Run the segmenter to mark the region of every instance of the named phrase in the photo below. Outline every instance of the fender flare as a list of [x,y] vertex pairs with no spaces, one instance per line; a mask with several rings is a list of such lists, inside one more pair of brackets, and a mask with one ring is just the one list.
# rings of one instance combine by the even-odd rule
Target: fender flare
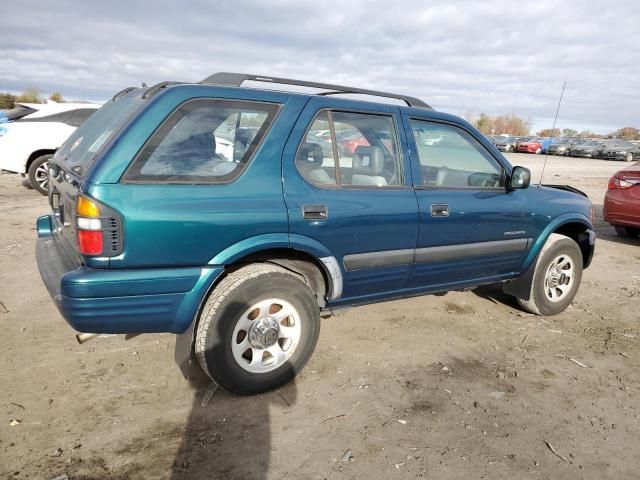
[[564,225],[571,223],[582,223],[590,234],[590,238],[593,252],[593,243],[595,239],[594,227],[585,215],[578,213],[567,213],[557,217],[550,222],[538,236],[524,260],[520,269],[523,273],[515,279],[504,284],[503,291],[508,294],[521,298],[525,300],[529,300],[531,283],[535,270],[536,262],[540,252],[551,234]]
[[223,266],[231,264],[249,255],[272,249],[289,249],[306,253],[315,259],[322,267],[329,282],[327,292],[331,301],[340,298],[342,294],[343,284],[342,270],[337,260],[326,246],[316,240],[303,235],[282,233],[259,235],[245,239],[230,246],[219,253],[207,263],[211,266]]

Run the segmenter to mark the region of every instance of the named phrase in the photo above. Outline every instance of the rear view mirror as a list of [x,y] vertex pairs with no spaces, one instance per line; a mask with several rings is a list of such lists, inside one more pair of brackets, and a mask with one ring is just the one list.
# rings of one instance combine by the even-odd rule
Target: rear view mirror
[[512,171],[510,182],[510,189],[525,189],[529,187],[531,176],[530,170],[524,167],[520,166],[515,166]]

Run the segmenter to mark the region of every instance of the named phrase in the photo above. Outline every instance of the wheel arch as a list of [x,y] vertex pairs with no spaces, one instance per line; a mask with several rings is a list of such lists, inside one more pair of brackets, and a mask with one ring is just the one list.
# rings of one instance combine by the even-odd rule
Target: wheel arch
[[56,149],[38,149],[40,150],[36,150],[30,154],[25,165],[25,172],[23,173],[28,173],[30,167],[35,160],[41,156],[51,154],[51,155],[55,154]]
[[[199,304],[189,325],[183,333],[178,333],[175,346],[174,359],[186,379],[190,377],[190,366],[193,362],[195,332],[201,312],[208,298],[217,286],[229,273],[252,263],[272,263],[280,266],[300,276],[309,286],[316,297],[319,309],[323,309],[326,305],[326,299],[340,298],[342,290],[342,278],[339,266],[333,256],[318,257],[318,249],[313,253],[306,249],[287,246],[276,243],[265,243],[246,250],[242,252],[231,247],[233,252],[222,265],[224,270],[211,281],[207,282],[203,292],[199,297]],[[213,259],[222,257],[217,256]]]
[[529,301],[530,291],[530,286],[535,270],[537,259],[541,251],[551,234],[556,233],[566,236],[574,240],[578,245],[582,254],[583,262],[583,268],[587,268],[590,264],[594,253],[595,243],[595,234],[592,224],[587,218],[580,214],[566,214],[557,218],[547,226],[535,241],[524,261],[520,270],[522,273],[516,278],[508,282],[503,285],[503,289],[506,293]]

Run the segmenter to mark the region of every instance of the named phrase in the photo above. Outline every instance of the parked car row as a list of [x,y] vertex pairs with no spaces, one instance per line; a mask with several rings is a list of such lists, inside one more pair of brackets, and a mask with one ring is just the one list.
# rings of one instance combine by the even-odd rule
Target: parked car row
[[99,108],[100,104],[88,103],[63,103],[49,102],[45,104],[35,104],[27,103],[17,104],[15,108],[0,112],[1,121],[0,126],[0,170],[27,175],[31,186],[44,195],[47,193],[48,173],[48,161],[67,138]]
[[564,137],[555,138],[541,137],[520,137],[500,135],[487,138],[502,152],[515,152],[539,154],[544,153],[555,155],[576,157],[599,158],[610,160],[618,160],[630,162],[636,160],[640,160],[640,143],[616,139],[610,140]]

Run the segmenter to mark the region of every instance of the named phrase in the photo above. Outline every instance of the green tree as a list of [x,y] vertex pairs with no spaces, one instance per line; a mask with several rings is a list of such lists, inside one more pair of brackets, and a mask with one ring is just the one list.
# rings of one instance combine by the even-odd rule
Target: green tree
[[0,93],[0,109],[9,109],[14,108],[15,104],[16,96],[12,94],[8,93]]
[[547,129],[539,130],[541,131],[537,132],[537,136],[544,137],[557,137],[561,136],[561,132],[559,128],[552,129],[548,128]]
[[63,103],[65,101],[61,93],[57,91],[55,92],[54,92],[49,96],[49,100],[59,103]]
[[42,103],[39,90],[35,88],[27,88],[22,94],[17,97],[16,101],[20,103]]
[[475,127],[483,133],[488,135],[492,134],[493,124],[493,119],[485,113],[480,113],[479,117],[475,120]]
[[640,132],[637,128],[631,127],[624,127],[615,132],[614,136],[617,138],[627,140],[640,140]]
[[568,137],[574,137],[578,135],[578,131],[575,130],[570,128],[563,128],[562,131],[563,136]]

